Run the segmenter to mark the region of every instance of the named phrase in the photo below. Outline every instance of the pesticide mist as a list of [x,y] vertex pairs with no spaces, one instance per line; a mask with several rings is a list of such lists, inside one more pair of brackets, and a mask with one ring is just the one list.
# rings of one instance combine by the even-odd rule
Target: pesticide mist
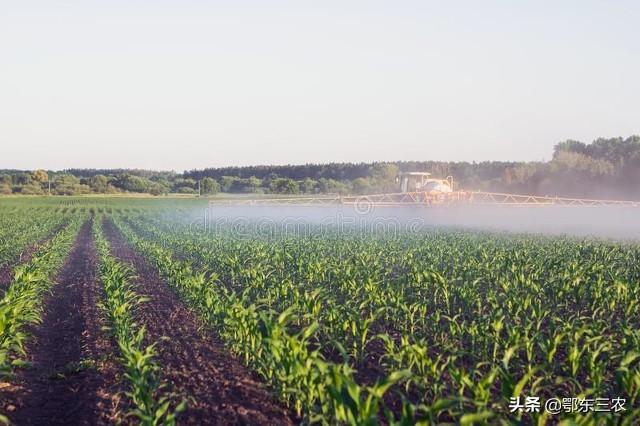
[[275,231],[287,234],[301,234],[326,230],[373,232],[415,232],[428,231],[437,228],[448,228],[503,232],[602,238],[620,240],[640,240],[640,211],[633,207],[582,207],[554,206],[532,207],[468,206],[427,208],[421,207],[337,206],[326,207],[290,206],[262,206],[258,207],[234,206],[216,207],[192,213],[191,220],[194,225],[212,231],[219,229],[231,229],[239,236],[257,231],[266,233]]

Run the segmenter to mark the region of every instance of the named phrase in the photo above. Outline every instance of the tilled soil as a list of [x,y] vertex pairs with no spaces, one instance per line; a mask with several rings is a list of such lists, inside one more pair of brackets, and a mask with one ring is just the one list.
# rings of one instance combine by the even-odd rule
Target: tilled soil
[[105,233],[111,245],[113,255],[122,261],[133,265],[137,272],[136,288],[139,293],[149,296],[151,300],[141,306],[137,312],[140,321],[146,325],[149,342],[158,342],[158,360],[163,368],[162,373],[169,390],[179,395],[187,395],[195,399],[178,419],[178,424],[206,424],[289,425],[298,423],[297,419],[277,402],[264,386],[236,359],[228,351],[221,342],[201,328],[196,317],[189,311],[159,275],[157,271],[146,259],[135,252],[126,242],[108,219],[104,224]]
[[119,411],[125,409],[120,397],[125,388],[120,382],[122,373],[116,358],[118,349],[102,329],[103,325],[97,303],[103,294],[96,276],[97,253],[91,235],[91,221],[87,221],[82,228],[73,248],[58,276],[51,295],[46,298],[42,323],[32,329],[32,337],[27,344],[27,358],[31,363],[30,367],[18,371],[14,381],[0,389],[0,412],[7,414],[15,425],[83,425],[112,424],[119,420]]

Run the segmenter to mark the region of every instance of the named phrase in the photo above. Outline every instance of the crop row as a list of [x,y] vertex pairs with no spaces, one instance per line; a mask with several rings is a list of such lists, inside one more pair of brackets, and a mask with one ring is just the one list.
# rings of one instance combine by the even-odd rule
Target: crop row
[[29,215],[15,213],[11,214],[0,215],[0,267],[11,261],[22,252],[25,248],[50,234],[53,230],[62,225],[67,220],[63,215],[39,214],[31,212]]
[[0,302],[0,376],[10,374],[13,367],[25,364],[21,358],[24,354],[24,344],[27,337],[26,326],[40,323],[43,307],[43,300],[45,293],[49,291],[53,284],[53,277],[62,265],[72,246],[84,218],[78,216],[72,219],[69,224],[50,240],[42,245],[28,263],[14,267],[14,278]]
[[179,404],[175,409],[171,409],[172,400],[163,392],[165,385],[160,381],[161,367],[156,360],[156,344],[145,344],[145,327],[137,324],[135,318],[136,308],[147,301],[146,297],[135,292],[133,284],[134,272],[131,266],[115,259],[110,253],[110,247],[102,232],[99,218],[93,222],[93,233],[99,257],[99,276],[104,288],[106,297],[100,305],[105,315],[108,319],[109,329],[119,348],[121,364],[123,365],[129,390],[127,393],[132,405],[130,414],[136,416],[142,425],[175,425],[178,412],[184,411],[185,403]]
[[[243,296],[227,290],[216,283],[217,277],[194,271],[189,263],[176,259],[170,251],[157,244],[140,238],[124,222],[116,221],[116,226],[135,247],[150,258],[184,301],[196,311],[204,322],[216,329],[232,350],[269,383],[282,400],[311,422],[331,423],[335,421],[353,424],[375,424],[383,396],[390,387],[406,377],[408,371],[397,371],[383,377],[370,386],[361,386],[356,383],[350,367],[345,363],[334,363],[324,358],[318,348],[314,349],[310,341],[318,329],[316,322],[294,332],[289,325],[297,321],[292,309],[278,312],[255,303],[251,303]],[[387,412],[389,423],[400,421],[411,422],[411,412],[398,421],[392,413]]]
[[509,413],[508,398],[523,395],[538,395],[543,397],[592,396],[625,396],[628,410],[622,414],[593,413],[565,415],[580,421],[632,422],[638,418],[637,406],[640,387],[640,287],[640,251],[637,246],[603,242],[459,232],[433,232],[425,234],[380,235],[313,234],[272,240],[255,235],[247,239],[236,239],[232,231],[209,234],[196,231],[174,220],[146,218],[129,221],[135,231],[149,240],[159,242],[168,257],[173,253],[196,262],[203,288],[216,288],[215,293],[255,310],[254,317],[285,315],[288,319],[282,330],[290,334],[314,328],[305,345],[314,349],[314,356],[338,365],[344,358],[362,386],[371,385],[398,370],[412,373],[384,399],[397,416],[409,412],[432,421],[479,418],[507,421],[547,421],[546,414]]

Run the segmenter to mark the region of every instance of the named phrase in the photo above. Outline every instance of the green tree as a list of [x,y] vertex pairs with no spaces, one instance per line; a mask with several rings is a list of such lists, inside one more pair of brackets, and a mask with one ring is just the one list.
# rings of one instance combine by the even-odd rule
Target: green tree
[[315,193],[317,189],[318,182],[312,179],[307,177],[301,182],[300,183],[300,190],[304,193],[309,193],[307,194]]
[[48,173],[44,170],[36,170],[31,173],[31,176],[33,181],[41,183],[41,184],[49,181]]
[[175,192],[177,193],[186,194],[194,194],[195,192],[195,190],[189,186],[183,186],[178,188],[177,188]]
[[33,183],[33,179],[30,173],[25,172],[21,173],[20,173],[15,176],[14,180],[17,185],[29,185]]
[[158,183],[152,183],[148,189],[149,194],[156,196],[162,195],[168,193],[168,188]]
[[5,183],[0,183],[0,194],[4,195],[8,195],[13,193],[12,192],[11,186]]
[[262,180],[255,177],[256,176],[250,176],[246,181],[245,192],[252,193],[257,193],[261,191],[262,181]]
[[394,181],[397,176],[399,172],[399,166],[393,163],[376,163],[371,166],[369,174],[373,179],[384,181]]
[[97,193],[107,193],[109,188],[109,177],[102,175],[97,175],[89,178],[89,184],[92,190]]
[[31,183],[31,184],[24,185],[20,187],[20,193],[24,195],[40,195],[44,194],[44,192],[40,184]]
[[63,174],[55,177],[53,181],[53,189],[55,194],[60,195],[76,195],[87,194],[91,192],[91,188],[87,185],[80,183],[80,179],[73,175],[69,174]]
[[223,192],[227,192],[225,193],[231,192],[234,185],[238,178],[234,176],[222,176],[220,184],[222,193]]
[[330,194],[339,194],[343,195],[349,193],[349,187],[343,182],[332,179],[322,178],[318,180],[318,188],[321,193]]
[[286,178],[278,178],[271,181],[270,188],[271,193],[284,194],[295,194],[299,193],[299,186],[297,182],[292,179]]
[[152,188],[156,185],[156,183],[144,177],[128,174],[120,174],[114,182],[116,186],[128,192],[145,193],[149,193]]
[[2,174],[1,176],[0,174],[0,185],[6,185],[10,186],[13,185],[13,180],[11,176],[11,175],[6,174]]
[[364,178],[355,178],[351,183],[352,192],[355,194],[365,194],[369,192],[370,192],[371,186],[371,185],[368,179]]
[[204,177],[200,182],[201,188],[201,193],[204,195],[209,195],[216,194],[221,191],[220,190],[220,186],[218,182],[212,178],[208,177]]
[[397,178],[399,171],[398,165],[391,163],[375,163],[370,169],[370,176],[373,183],[377,190],[383,192],[397,192],[397,187],[396,178]]

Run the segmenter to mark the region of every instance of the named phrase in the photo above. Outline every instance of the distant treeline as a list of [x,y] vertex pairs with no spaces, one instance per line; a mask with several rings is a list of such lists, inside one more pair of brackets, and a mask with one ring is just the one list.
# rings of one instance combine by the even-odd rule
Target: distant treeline
[[411,161],[368,163],[343,163],[212,168],[181,173],[131,169],[71,169],[60,172],[40,170],[32,171],[0,170],[0,194],[46,194],[51,187],[51,194],[62,195],[131,192],[158,195],[173,193],[197,194],[236,193],[317,194],[323,193],[360,194],[398,191],[396,177],[399,171],[425,171],[442,178],[453,176],[458,187],[470,190],[485,190],[527,194],[603,198],[640,198],[640,137],[598,139],[589,144],[570,140],[555,145],[552,160],[547,162],[463,162]]

